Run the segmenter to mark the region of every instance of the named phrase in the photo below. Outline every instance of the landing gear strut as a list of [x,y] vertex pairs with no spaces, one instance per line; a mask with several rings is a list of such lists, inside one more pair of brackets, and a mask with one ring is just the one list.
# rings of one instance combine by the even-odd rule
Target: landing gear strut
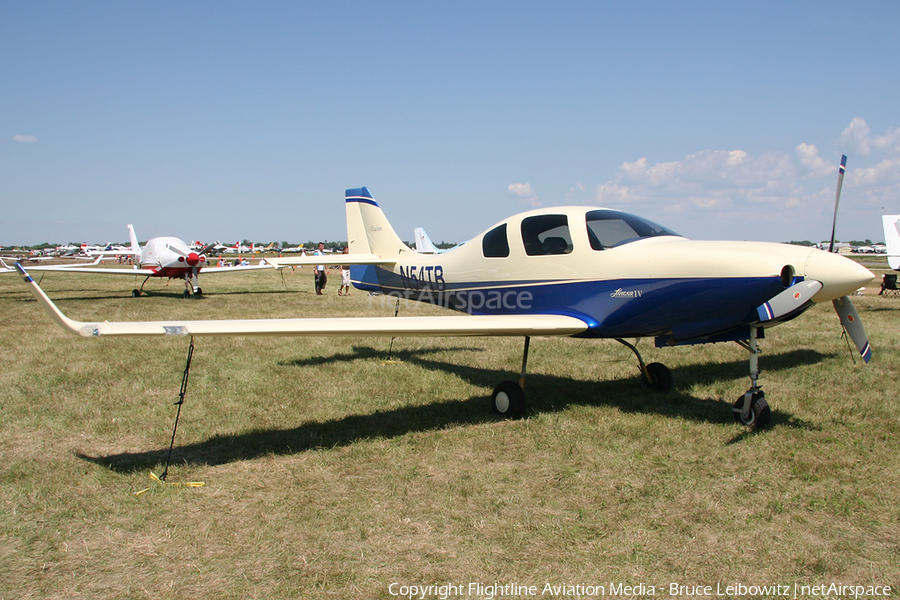
[[673,378],[671,372],[666,366],[661,363],[655,363],[645,364],[636,346],[620,338],[616,338],[617,341],[630,349],[638,359],[642,385],[658,392],[666,392],[671,390],[673,383]]
[[144,285],[149,280],[150,276],[147,276],[141,284],[140,288],[135,288],[132,292],[132,297],[134,298],[141,297],[143,293],[143,289]]
[[[491,408],[497,414],[507,418],[519,418],[525,415],[526,410],[525,395],[525,378],[530,342],[530,337],[525,336],[520,382],[504,381],[494,388],[491,398]],[[661,363],[655,363],[645,364],[637,348],[632,344],[622,339],[616,340],[633,351],[638,360],[641,373],[641,381],[643,385],[655,391],[666,392],[672,388],[673,378],[669,369]]]
[[[186,273],[184,277],[185,289],[182,296],[186,299],[192,296],[199,299],[202,295],[202,290],[199,286],[199,279],[196,274]],[[195,280],[197,283],[195,286]]]
[[766,427],[771,422],[771,410],[766,401],[764,393],[758,384],[759,372],[758,360],[759,352],[758,348],[757,327],[751,327],[749,341],[745,343],[739,341],[738,344],[747,349],[750,354],[749,362],[750,368],[751,387],[746,393],[735,401],[733,408],[734,416],[736,421],[751,429]]

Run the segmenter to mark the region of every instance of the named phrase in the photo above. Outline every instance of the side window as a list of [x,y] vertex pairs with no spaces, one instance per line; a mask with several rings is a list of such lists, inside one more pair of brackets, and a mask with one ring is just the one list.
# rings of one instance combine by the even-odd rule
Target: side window
[[587,229],[592,249],[597,250],[601,250],[621,244],[623,241],[639,238],[638,234],[623,220],[619,219],[599,220],[589,220],[587,222]]
[[507,226],[505,223],[484,234],[482,245],[483,249],[483,255],[486,257],[499,257],[504,258],[509,256],[509,247],[507,235]]
[[539,215],[523,219],[521,227],[523,241],[525,248],[526,254],[533,256],[540,255],[570,254],[573,248],[569,231],[566,215]]

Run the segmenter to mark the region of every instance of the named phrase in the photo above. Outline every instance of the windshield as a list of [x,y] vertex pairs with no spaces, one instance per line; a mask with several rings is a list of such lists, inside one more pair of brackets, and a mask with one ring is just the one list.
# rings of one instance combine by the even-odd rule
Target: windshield
[[586,219],[587,231],[591,246],[595,250],[603,250],[641,239],[659,236],[679,236],[675,232],[640,217],[631,214],[613,210],[600,209],[586,212]]

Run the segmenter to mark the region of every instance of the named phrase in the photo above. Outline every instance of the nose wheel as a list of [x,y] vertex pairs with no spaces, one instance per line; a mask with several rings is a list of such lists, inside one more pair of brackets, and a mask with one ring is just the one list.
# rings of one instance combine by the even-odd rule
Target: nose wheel
[[735,420],[739,423],[751,429],[762,428],[768,426],[771,421],[771,410],[765,398],[764,392],[758,389],[756,390],[749,390],[733,404],[733,408]]

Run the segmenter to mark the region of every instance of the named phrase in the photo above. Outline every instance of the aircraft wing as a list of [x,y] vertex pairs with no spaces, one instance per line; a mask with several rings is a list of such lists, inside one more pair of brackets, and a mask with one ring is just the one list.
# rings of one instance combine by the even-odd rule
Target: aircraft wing
[[276,268],[280,269],[286,266],[296,266],[328,264],[355,265],[391,265],[396,263],[397,259],[388,259],[372,254],[329,254],[320,256],[308,255],[304,257],[286,258],[267,258],[266,260]]
[[[98,257],[89,263],[54,265],[47,265],[43,266],[37,265],[29,267],[32,271],[58,271],[63,270],[82,271],[87,267],[98,266],[103,257]],[[0,257],[0,265],[2,265],[2,269],[0,273],[12,272],[16,271],[14,267],[11,267]]]
[[461,315],[445,316],[271,319],[132,322],[81,322],[70,319],[62,313],[18,262],[16,268],[29,285],[34,296],[53,320],[65,329],[82,336],[173,336],[228,335],[251,336],[257,335],[280,336],[414,336],[424,337],[443,336],[571,336],[585,331],[588,325],[582,320],[569,316],[540,314],[483,316]]
[[[89,273],[96,274],[141,276],[152,276],[158,272],[150,269],[136,267],[132,268],[111,268],[93,267],[89,265],[82,266],[74,265],[68,265],[64,266],[41,266],[29,267],[28,271],[52,272]],[[200,273],[205,274],[211,274],[225,272],[234,272],[252,270],[271,269],[275,267],[269,265],[249,265],[245,266],[219,267],[201,267]],[[4,270],[0,271],[0,274],[7,272],[14,272],[15,268],[8,271]]]
[[[200,271],[201,274],[210,274],[226,272],[233,272],[255,270],[260,270],[277,268],[270,264],[266,264],[261,265],[257,264],[258,265],[253,265],[222,267],[202,267]],[[267,263],[270,261],[266,259]]]
[[132,268],[111,268],[93,267],[89,265],[82,266],[72,265],[66,266],[41,266],[29,267],[29,271],[50,272],[90,273],[99,274],[123,275],[138,276],[148,276],[155,273],[152,269]]

